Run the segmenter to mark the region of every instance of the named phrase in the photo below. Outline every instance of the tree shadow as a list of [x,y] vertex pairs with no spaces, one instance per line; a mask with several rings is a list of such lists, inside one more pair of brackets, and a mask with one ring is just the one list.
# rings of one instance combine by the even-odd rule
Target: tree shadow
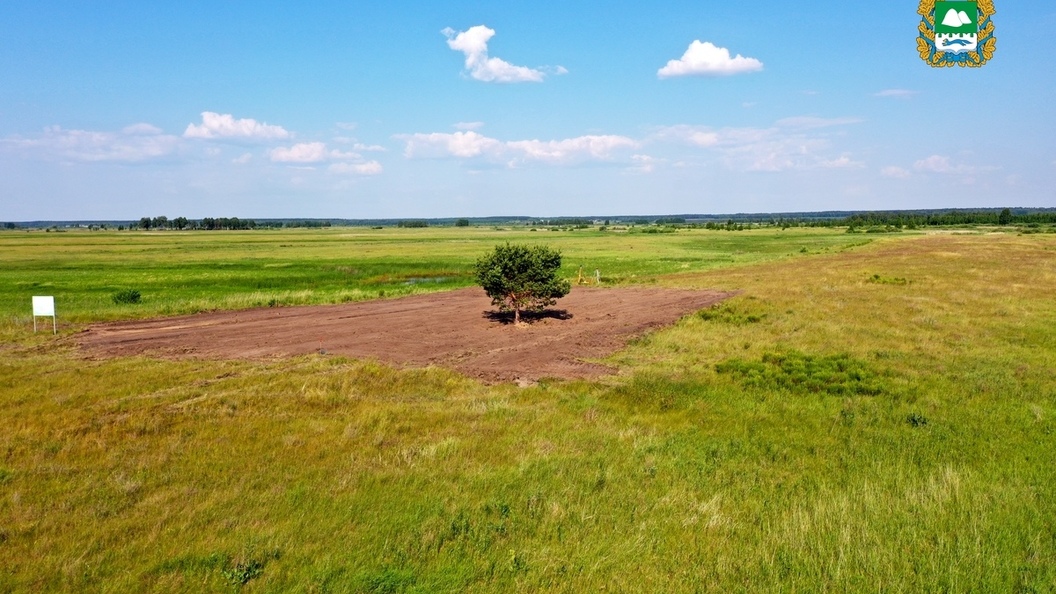
[[[547,309],[540,311],[522,311],[520,318],[522,323],[531,324],[547,319],[568,320],[573,318],[573,314],[563,309]],[[485,310],[481,317],[507,325],[512,325],[514,322],[514,312],[500,312],[492,310]]]

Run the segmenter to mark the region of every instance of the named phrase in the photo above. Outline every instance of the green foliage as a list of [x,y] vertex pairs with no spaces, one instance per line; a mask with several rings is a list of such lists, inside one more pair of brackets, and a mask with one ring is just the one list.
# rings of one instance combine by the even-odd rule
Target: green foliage
[[1012,214],[1010,208],[1004,208],[1000,213],[998,219],[998,224],[1003,225],[1009,225],[1012,221]]
[[236,586],[241,586],[262,575],[264,568],[264,562],[257,560],[250,560],[246,562],[239,562],[222,570],[222,573],[229,583]]
[[696,314],[698,318],[707,321],[711,321],[738,326],[760,323],[766,316],[766,313],[754,311],[747,311],[747,308],[742,304],[735,305],[728,302],[724,302],[700,311]]
[[455,221],[455,227],[468,227],[470,226],[470,222],[467,218],[461,218]]
[[126,289],[112,294],[112,301],[116,304],[137,304],[141,302],[141,292],[135,289]]
[[540,311],[556,303],[556,299],[567,295],[571,288],[570,282],[557,276],[561,263],[561,253],[544,245],[509,244],[495,246],[493,252],[476,260],[475,269],[477,281],[500,311],[513,311],[518,322],[522,311]]
[[912,282],[903,277],[883,277],[877,273],[867,279],[867,282],[874,284],[893,285],[907,285]]
[[731,359],[716,365],[716,372],[723,374],[730,374],[739,378],[744,385],[767,390],[782,390],[799,393],[825,393],[837,395],[877,395],[883,392],[883,386],[877,375],[863,362],[846,355],[813,356],[794,351],[765,353],[759,361],[748,361],[740,359]]

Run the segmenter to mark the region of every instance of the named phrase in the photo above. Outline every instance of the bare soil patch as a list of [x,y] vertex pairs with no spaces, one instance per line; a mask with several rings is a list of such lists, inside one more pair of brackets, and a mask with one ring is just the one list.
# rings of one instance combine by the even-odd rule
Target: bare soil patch
[[518,327],[496,313],[482,289],[474,288],[394,299],[336,305],[261,309],[92,325],[77,337],[82,349],[94,356],[145,355],[167,357],[215,359],[252,359],[321,353],[373,359],[401,366],[444,366],[486,381],[535,380],[545,377],[582,378],[612,373],[614,369],[585,360],[605,357],[626,345],[630,339],[674,322],[685,315],[710,306],[732,296],[729,292],[646,288],[622,288],[606,289],[577,287],[554,308]]

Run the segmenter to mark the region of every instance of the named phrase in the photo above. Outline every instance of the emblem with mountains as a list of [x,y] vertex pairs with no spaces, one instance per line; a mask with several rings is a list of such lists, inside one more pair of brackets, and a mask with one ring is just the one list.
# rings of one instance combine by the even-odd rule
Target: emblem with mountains
[[921,0],[918,12],[922,18],[918,31],[917,45],[920,57],[932,67],[979,67],[991,59],[996,48],[992,16],[995,12],[993,0],[955,1]]

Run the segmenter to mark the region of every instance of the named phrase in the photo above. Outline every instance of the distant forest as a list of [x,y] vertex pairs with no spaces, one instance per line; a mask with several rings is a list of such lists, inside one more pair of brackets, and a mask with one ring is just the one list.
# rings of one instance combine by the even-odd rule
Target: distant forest
[[0,223],[0,227],[6,230],[76,228],[128,230],[239,230],[295,228],[323,228],[337,226],[399,227],[403,228],[490,226],[501,225],[512,226],[577,228],[623,226],[676,228],[680,227],[737,230],[763,226],[778,227],[847,227],[851,230],[894,230],[936,227],[985,225],[1012,225],[1034,227],[1042,225],[1056,225],[1056,208],[1033,209],[1023,208],[963,209],[865,212],[818,212],[769,214],[561,217],[546,218],[524,217],[445,218],[431,219],[245,219],[234,217],[191,219],[184,217],[143,217],[136,221],[43,221],[19,223]]

